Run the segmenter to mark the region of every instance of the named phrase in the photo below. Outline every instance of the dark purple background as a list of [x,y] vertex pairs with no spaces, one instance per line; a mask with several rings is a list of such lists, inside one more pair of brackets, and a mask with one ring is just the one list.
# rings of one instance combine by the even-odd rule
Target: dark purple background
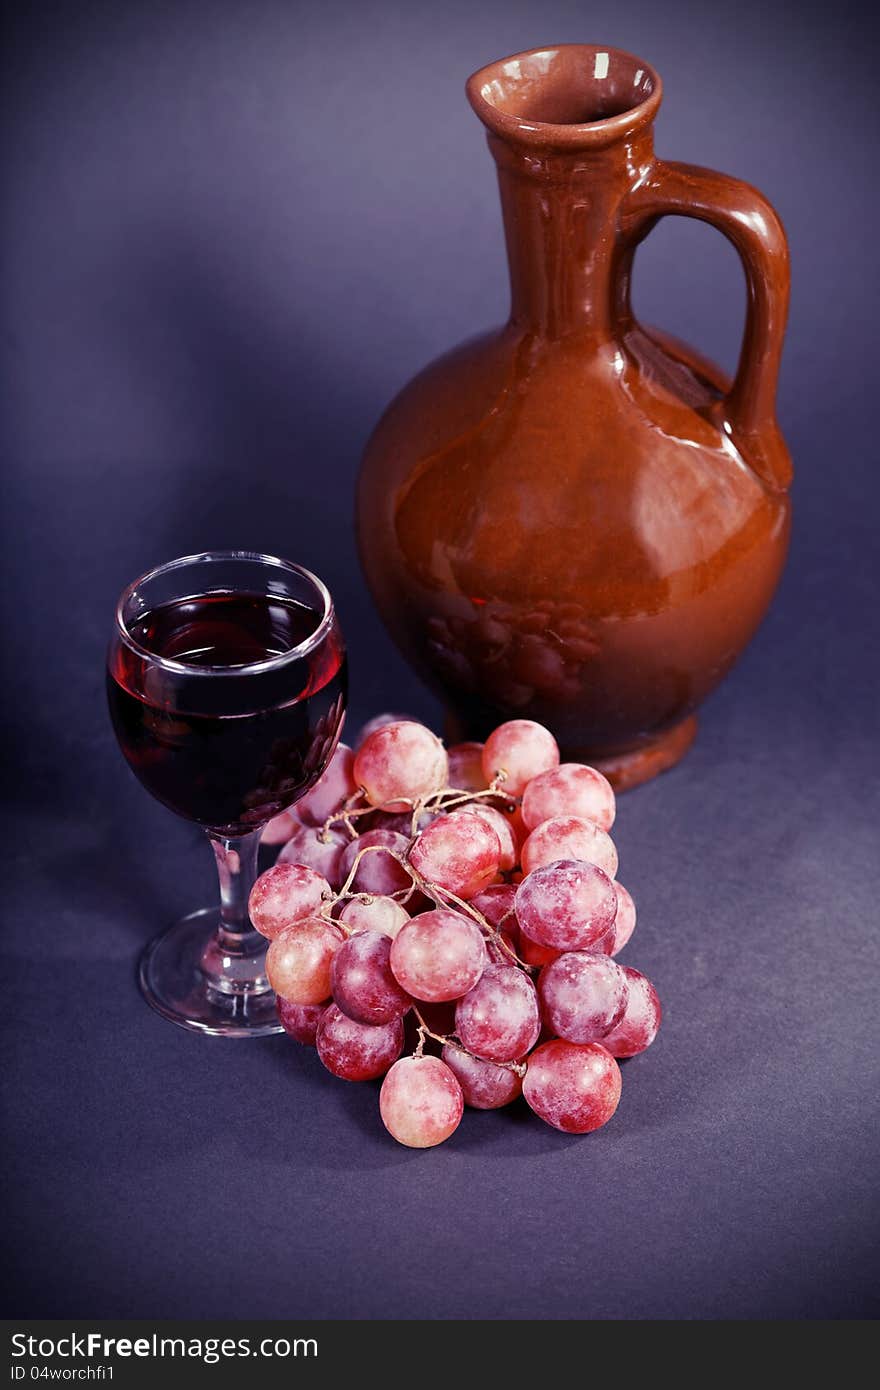
[[[5,991],[7,1312],[30,1315],[448,1317],[800,1317],[865,1315],[877,1274],[877,464],[875,439],[876,35],[854,7],[492,0],[416,3],[123,3],[29,7],[11,37],[4,80],[3,276],[6,306],[4,584],[8,765]],[[625,958],[657,979],[668,1017],[657,1047],[625,1068],[623,1104],[611,1126],[585,1141],[560,1136],[521,1111],[468,1115],[452,1142],[424,1155],[394,1146],[379,1124],[376,1089],[330,1079],[312,1053],[278,1038],[254,1043],[211,1041],[174,1029],[144,1006],[133,983],[136,954],[155,929],[213,895],[211,859],[197,832],[154,805],[127,773],[110,736],[102,695],[102,653],[118,589],[150,564],[213,545],[271,550],[311,564],[334,589],[352,647],[353,726],[383,706],[441,718],[385,639],[359,578],[350,527],[353,480],[363,439],[390,395],[433,354],[505,314],[506,283],[493,169],[461,84],[475,66],[522,47],[569,40],[615,43],[652,61],[666,81],[657,150],[750,179],[775,201],[791,234],[795,289],[780,411],[797,467],[792,560],[769,620],[734,674],[705,710],[699,743],[680,769],[624,799],[618,824],[623,878],[639,900],[640,928]],[[731,365],[736,355],[744,297],[734,253],[707,227],[667,220],[638,255],[638,309]]]

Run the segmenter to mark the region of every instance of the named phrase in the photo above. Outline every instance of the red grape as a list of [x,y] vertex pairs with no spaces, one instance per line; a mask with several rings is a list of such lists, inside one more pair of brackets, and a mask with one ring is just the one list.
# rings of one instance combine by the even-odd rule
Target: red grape
[[612,929],[617,908],[617,900],[612,881],[600,868],[591,863],[564,860],[541,867],[529,874],[517,888],[516,912],[521,932],[540,945],[559,950],[598,950],[603,937]]
[[334,955],[331,966],[331,988],[335,1002],[345,1015],[357,1022],[374,1025],[383,1025],[403,1016],[411,1006],[411,999],[398,983],[390,968],[391,940],[377,931],[365,931],[353,934]]
[[284,928],[270,943],[266,957],[266,973],[276,995],[294,1004],[318,1004],[330,997],[330,976],[332,957],[345,939],[342,930],[334,924],[319,918],[311,918]]
[[303,866],[286,863],[277,863],[258,877],[252,888],[248,903],[248,910],[251,921],[256,930],[271,940],[286,926],[308,917],[316,915],[323,901],[330,898],[332,890],[326,879],[315,871]]
[[416,999],[437,1002],[458,999],[475,985],[488,962],[483,937],[476,923],[459,913],[443,909],[421,913],[406,923],[392,943],[390,960],[393,973],[400,985]]
[[349,841],[348,836],[331,827],[326,833],[304,825],[298,825],[278,856],[278,864],[298,864],[312,869],[323,876],[334,889],[339,889],[343,880],[340,875],[342,854]]
[[370,733],[358,749],[354,765],[354,779],[372,805],[394,811],[407,809],[407,804],[426,798],[444,786],[447,778],[447,756],[441,741],[425,726],[414,722],[405,721],[384,725]]
[[505,816],[496,808],[480,803],[473,803],[466,807],[467,812],[483,819],[497,834],[501,851],[499,863],[500,870],[509,871],[517,865],[519,858],[519,845],[513,828]]
[[574,816],[592,821],[605,831],[610,830],[615,818],[615,796],[611,785],[601,773],[588,766],[570,763],[561,765],[541,774],[530,781],[523,794],[522,813],[525,824],[530,831],[546,820],[562,816]]
[[278,997],[275,1002],[279,1019],[286,1033],[303,1045],[314,1046],[319,1023],[328,1006],[326,1002],[310,1005],[299,1005]]
[[511,1061],[523,1057],[534,1045],[541,1029],[537,993],[529,977],[516,965],[490,964],[485,967],[478,982],[458,1003],[456,1010],[456,1032],[465,1048],[482,1059],[495,1062]]
[[499,929],[503,926],[506,931],[516,933],[517,928],[515,910],[516,886],[506,884],[492,884],[470,899],[471,906],[479,912],[493,928]]
[[[363,856],[351,886],[352,891],[381,896],[389,895],[412,886],[412,879],[401,863],[391,855],[377,850]],[[408,838],[396,832],[382,829],[368,830],[348,844],[342,856],[340,870],[342,881],[346,881],[358,854],[371,846],[383,846],[401,858],[405,857],[409,844]]]
[[615,956],[620,952],[630,939],[636,926],[636,909],[634,901],[628,891],[622,884],[615,880],[614,885],[618,903],[614,927],[614,936],[610,955]]
[[451,746],[447,751],[448,763],[448,783],[450,787],[464,791],[480,791],[486,789],[488,782],[483,771],[482,762],[483,744],[476,742],[466,742]]
[[427,1148],[445,1141],[459,1125],[463,1111],[462,1088],[449,1066],[439,1058],[430,1056],[411,1056],[395,1062],[383,1082],[380,1094],[380,1111],[383,1122],[390,1134],[401,1144],[415,1148]]
[[377,896],[366,902],[354,898],[346,903],[339,915],[339,920],[353,931],[372,931],[379,932],[390,938],[396,937],[402,926],[409,920],[409,914],[399,902],[387,896]]
[[357,790],[353,775],[354,755],[347,745],[339,743],[327,767],[319,780],[296,804],[296,814],[302,822],[316,826],[322,825]]
[[628,986],[628,994],[625,1012],[619,1022],[602,1040],[602,1044],[613,1056],[621,1058],[631,1057],[645,1050],[654,1041],[662,1019],[662,1010],[659,998],[653,985],[642,973],[627,967],[622,967]]
[[359,733],[354,747],[359,748],[373,732],[389,724],[414,722],[409,715],[400,713],[384,712],[375,716],[364,724]]
[[522,1090],[522,1079],[516,1072],[507,1067],[474,1057],[454,1046],[448,1044],[443,1047],[442,1058],[457,1078],[461,1087],[465,1104],[473,1108],[486,1110],[499,1108],[510,1103],[520,1095]]
[[517,954],[526,964],[535,967],[542,967],[556,960],[562,954],[561,950],[543,946],[534,941],[522,931],[519,937]]
[[542,1019],[554,1035],[571,1043],[601,1042],[623,1017],[627,999],[627,978],[622,968],[604,954],[565,953],[541,972],[538,983]]
[[498,872],[501,850],[499,838],[494,829],[483,819],[467,811],[457,811],[437,819],[422,832],[410,850],[410,863],[428,882],[446,889],[463,899],[472,897],[491,882]]
[[548,730],[533,720],[519,719],[502,724],[491,733],[485,744],[483,754],[483,771],[489,783],[504,772],[503,789],[513,796],[520,796],[534,777],[558,765],[560,760],[559,750],[555,740]]
[[618,866],[617,851],[610,837],[593,822],[576,817],[558,817],[544,822],[531,832],[523,846],[521,856],[522,866],[527,874],[543,866],[559,860],[582,860],[599,866],[613,880]]
[[588,1133],[604,1125],[616,1112],[621,1090],[621,1075],[616,1061],[604,1047],[596,1043],[578,1045],[559,1040],[551,1040],[539,1046],[528,1059],[523,1094],[530,1108],[548,1124],[566,1133]]
[[399,1057],[402,1050],[404,1036],[403,1023],[399,1018],[381,1026],[373,1026],[351,1020],[334,1004],[330,1004],[321,1020],[317,1031],[316,1042],[319,1057],[326,1068],[340,1078],[352,1081],[366,1081],[383,1075]]
[[263,828],[261,835],[261,843],[271,847],[284,844],[288,841],[300,824],[298,818],[288,810],[281,812],[270,820]]

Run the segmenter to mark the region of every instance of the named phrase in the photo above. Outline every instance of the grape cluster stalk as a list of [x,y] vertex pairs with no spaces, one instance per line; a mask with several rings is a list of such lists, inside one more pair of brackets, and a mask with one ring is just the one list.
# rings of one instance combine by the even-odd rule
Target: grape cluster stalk
[[618,854],[610,833],[617,812],[613,789],[599,771],[581,764],[563,764],[552,733],[532,720],[512,720],[496,728],[485,742],[445,746],[428,727],[399,715],[382,715],[367,724],[354,749],[340,743],[323,777],[301,802],[266,826],[264,843],[282,846],[276,863],[258,878],[248,903],[253,924],[269,941],[266,966],[282,1025],[293,1040],[316,1048],[323,1065],[344,1081],[383,1079],[379,1099],[382,1122],[398,1143],[417,1148],[434,1147],[455,1133],[465,1108],[497,1109],[522,1097],[537,1116],[562,1132],[581,1134],[598,1129],[614,1115],[622,1092],[619,1062],[649,1048],[662,1021],[656,988],[643,974],[616,961],[637,925],[634,899],[617,879]]

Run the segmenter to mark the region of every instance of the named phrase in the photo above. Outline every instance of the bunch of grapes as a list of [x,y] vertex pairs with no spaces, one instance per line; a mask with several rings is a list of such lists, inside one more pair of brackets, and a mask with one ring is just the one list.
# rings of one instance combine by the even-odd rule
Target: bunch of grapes
[[616,877],[619,857],[609,833],[615,819],[615,793],[601,773],[585,765],[563,763],[550,731],[530,720],[514,720],[497,727],[484,744],[444,745],[427,727],[399,716],[384,715],[368,723],[355,750],[340,744],[323,778],[296,806],[268,825],[263,839],[283,846],[275,865],[258,878],[249,903],[253,925],[268,938],[267,969],[285,1031],[300,1043],[315,1046],[324,1065],[342,1080],[363,1081],[383,1077],[379,1112],[388,1131],[402,1144],[419,1149],[439,1144],[458,1128],[465,1104],[482,1110],[503,1107],[521,1095],[541,1120],[566,1133],[592,1132],[613,1117],[622,1091],[618,1059],[635,1056],[653,1043],[662,1017],[658,995],[647,977],[615,960],[636,927],[634,900]]

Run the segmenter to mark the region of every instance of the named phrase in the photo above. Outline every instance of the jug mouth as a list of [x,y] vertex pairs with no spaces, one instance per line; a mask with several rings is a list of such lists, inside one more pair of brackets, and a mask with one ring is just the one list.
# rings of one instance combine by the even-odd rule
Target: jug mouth
[[475,72],[466,83],[467,96],[476,114],[490,131],[511,142],[552,149],[593,148],[609,145],[652,122],[662,99],[662,84],[657,72],[642,60],[624,51],[606,46],[573,44],[529,50],[493,62]]

